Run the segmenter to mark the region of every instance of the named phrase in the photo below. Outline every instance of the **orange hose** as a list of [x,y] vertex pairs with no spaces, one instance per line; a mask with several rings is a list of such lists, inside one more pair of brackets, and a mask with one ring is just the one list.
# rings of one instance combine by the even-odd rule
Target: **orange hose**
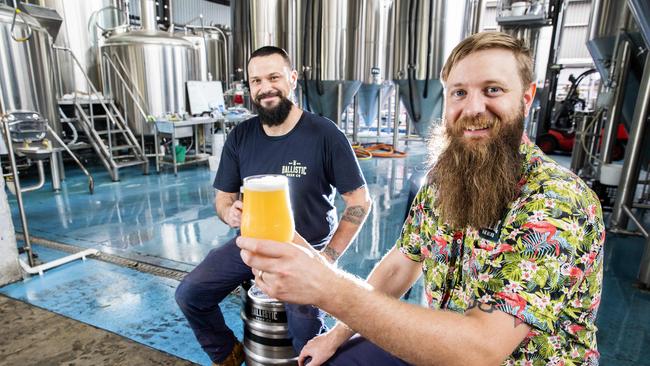
[[352,146],[356,156],[360,160],[365,160],[369,159],[373,157],[382,158],[403,158],[408,155],[404,152],[398,151],[394,149],[393,145],[389,144],[353,144]]
[[407,153],[395,150],[393,144],[373,144],[371,145],[364,146],[364,150],[365,149],[371,152],[373,157],[384,158],[403,158],[407,156]]

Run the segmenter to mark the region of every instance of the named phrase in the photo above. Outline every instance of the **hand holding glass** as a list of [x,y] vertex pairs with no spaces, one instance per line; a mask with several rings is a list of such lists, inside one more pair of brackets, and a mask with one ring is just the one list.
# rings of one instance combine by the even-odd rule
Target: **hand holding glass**
[[287,177],[280,175],[257,175],[244,178],[244,192],[241,228],[242,236],[288,243],[293,239],[295,226],[290,201]]

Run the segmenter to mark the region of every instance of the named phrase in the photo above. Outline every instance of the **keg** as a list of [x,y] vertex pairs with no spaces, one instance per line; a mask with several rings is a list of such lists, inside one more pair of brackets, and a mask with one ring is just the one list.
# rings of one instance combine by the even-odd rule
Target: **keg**
[[284,303],[270,297],[262,292],[257,286],[253,285],[246,291],[242,291],[243,303],[241,314],[244,324],[244,348],[246,365],[251,366],[273,365],[282,366],[292,366],[297,365],[297,355],[293,348],[288,331],[287,316]]

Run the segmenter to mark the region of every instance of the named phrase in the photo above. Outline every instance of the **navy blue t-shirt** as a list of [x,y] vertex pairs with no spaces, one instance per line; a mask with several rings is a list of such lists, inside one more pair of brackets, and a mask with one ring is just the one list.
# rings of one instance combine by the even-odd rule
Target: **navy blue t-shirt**
[[334,204],[335,192],[347,193],[365,185],[365,181],[351,147],[346,137],[332,121],[304,111],[295,127],[288,133],[282,136],[268,136],[264,131],[258,116],[243,122],[230,131],[224,146],[219,167],[213,186],[220,191],[232,193],[239,191],[245,177],[261,174],[282,174],[289,178],[290,197],[297,231],[310,243],[316,247],[326,244],[332,236],[337,224],[337,216]]

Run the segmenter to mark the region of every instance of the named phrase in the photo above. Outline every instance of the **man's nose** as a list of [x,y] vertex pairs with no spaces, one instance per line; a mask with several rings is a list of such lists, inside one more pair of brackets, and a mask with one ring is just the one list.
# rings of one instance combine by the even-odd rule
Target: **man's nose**
[[266,93],[272,91],[273,89],[270,82],[267,80],[262,80],[261,82],[260,80],[259,89],[260,93]]
[[463,109],[463,116],[471,117],[475,117],[486,113],[486,105],[487,101],[483,95],[479,93],[469,93],[466,99],[466,103]]

